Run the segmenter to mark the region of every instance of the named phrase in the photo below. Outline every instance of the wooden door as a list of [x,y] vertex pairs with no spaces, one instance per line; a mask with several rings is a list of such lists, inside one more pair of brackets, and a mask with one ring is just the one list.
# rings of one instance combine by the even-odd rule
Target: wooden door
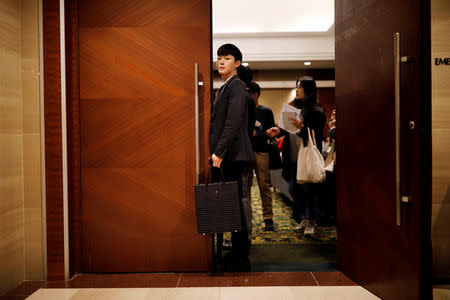
[[[430,134],[429,1],[393,0],[368,1],[352,0],[337,0],[335,9],[336,15],[336,62],[337,149],[338,255],[339,267],[349,277],[383,299],[431,299],[430,272],[430,177]],[[394,35],[400,33],[400,56],[408,56],[407,61],[400,64],[400,76],[399,90],[401,102],[400,109],[400,186],[401,196],[411,196],[411,202],[400,204],[401,222],[397,227],[396,212],[396,133],[395,98]],[[409,128],[409,121],[414,121],[414,128]]]
[[[125,0],[79,0],[80,133],[81,155],[82,238],[82,268],[84,272],[137,272],[206,271],[211,265],[210,240],[196,233],[195,208],[193,195],[196,173],[194,63],[199,63],[199,73],[206,85],[200,89],[201,142],[206,145],[209,102],[211,47],[211,4],[209,0]],[[202,150],[201,159],[206,162],[207,152]]]

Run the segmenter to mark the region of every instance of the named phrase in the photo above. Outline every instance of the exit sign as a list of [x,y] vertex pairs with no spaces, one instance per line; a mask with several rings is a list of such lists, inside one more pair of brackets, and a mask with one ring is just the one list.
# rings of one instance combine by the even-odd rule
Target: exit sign
[[450,58],[435,58],[435,65],[449,65],[450,63]]

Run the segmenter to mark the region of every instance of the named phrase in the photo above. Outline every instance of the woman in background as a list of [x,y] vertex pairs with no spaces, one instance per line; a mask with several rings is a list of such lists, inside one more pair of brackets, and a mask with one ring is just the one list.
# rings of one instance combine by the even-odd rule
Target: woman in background
[[[319,184],[309,183],[299,185],[296,178],[297,170],[297,160],[300,140],[299,136],[306,147],[308,140],[308,128],[314,131],[317,148],[321,153],[322,149],[323,131],[326,121],[325,110],[318,104],[316,82],[312,77],[305,76],[297,80],[296,89],[296,99],[289,104],[302,110],[300,119],[289,119],[298,129],[295,135],[287,133],[282,129],[281,134],[286,136],[283,145],[283,177],[288,181],[290,190],[298,208],[299,213],[302,215],[300,225],[295,228],[297,232],[312,236],[314,235],[316,223],[318,194]],[[271,136],[277,136],[280,132],[279,128],[274,127],[266,131]]]

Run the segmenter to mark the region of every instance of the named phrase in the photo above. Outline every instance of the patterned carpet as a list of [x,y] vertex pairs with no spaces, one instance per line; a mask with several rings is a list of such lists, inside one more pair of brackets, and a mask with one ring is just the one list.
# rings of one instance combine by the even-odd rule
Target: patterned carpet
[[[264,231],[264,223],[262,215],[262,208],[259,190],[257,183],[256,176],[253,181],[252,190],[253,231],[252,238],[252,244],[310,244],[335,243],[337,238],[335,226],[324,226],[316,227],[316,231],[315,238],[311,238],[300,235],[292,230],[299,224],[292,218],[292,204],[290,200],[286,199],[280,194],[272,190],[274,222],[275,226],[275,231]],[[224,238],[230,238],[230,234],[225,234]]]

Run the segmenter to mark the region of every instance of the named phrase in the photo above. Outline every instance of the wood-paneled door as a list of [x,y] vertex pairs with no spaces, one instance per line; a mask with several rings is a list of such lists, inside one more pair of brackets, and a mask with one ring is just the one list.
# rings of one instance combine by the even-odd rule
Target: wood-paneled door
[[198,63],[200,75],[206,86],[200,88],[201,158],[206,162],[205,142],[209,113],[209,97],[211,61],[211,4],[209,0],[125,0],[78,0],[79,40],[81,183],[82,227],[82,272],[138,272],[205,271],[211,266],[210,239],[197,234],[193,192],[196,176],[195,117],[195,84],[194,63]]
[[[429,1],[391,0],[364,1],[356,0],[337,0],[335,8],[336,58],[337,156],[338,255],[339,269],[352,279],[383,299],[431,299],[430,272],[430,219],[431,203],[430,108]],[[400,184],[400,196],[411,196],[410,203],[401,202],[399,208],[401,225],[397,225],[397,196],[396,139],[396,97],[394,47],[394,33],[399,33],[400,57],[398,92],[400,96],[399,140]]]

